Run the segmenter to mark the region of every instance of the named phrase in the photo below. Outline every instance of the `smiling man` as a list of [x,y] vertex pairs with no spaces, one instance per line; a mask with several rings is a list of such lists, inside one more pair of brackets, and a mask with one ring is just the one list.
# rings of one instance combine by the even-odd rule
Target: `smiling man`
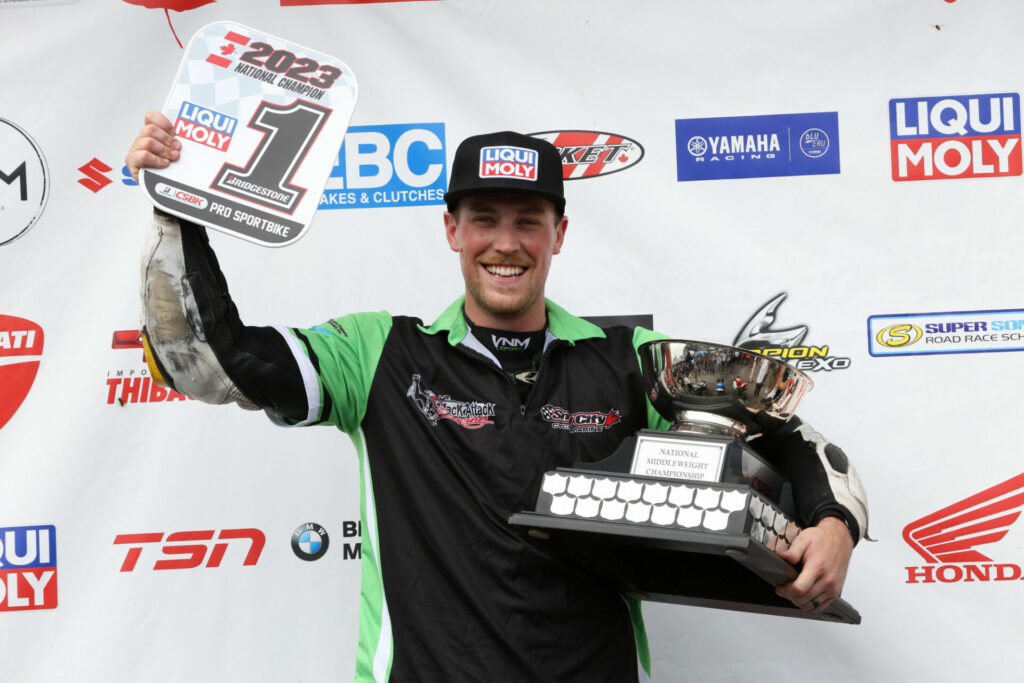
[[[644,427],[667,427],[645,397],[635,347],[661,335],[639,328],[601,328],[573,316],[543,296],[551,259],[561,250],[567,228],[560,156],[548,142],[515,133],[504,132],[467,138],[456,151],[444,218],[448,246],[459,254],[466,292],[427,327],[419,319],[382,312],[348,314],[310,328],[245,326],[241,323],[203,229],[157,212],[144,255],[143,300],[146,338],[157,372],[178,391],[210,403],[232,402],[266,411],[276,422],[288,425],[331,424],[351,436],[359,457],[363,535],[356,681],[637,681],[649,678],[650,660],[638,603],[623,598],[612,582],[558,556],[507,523],[509,515],[533,506],[544,471],[605,458],[627,436]],[[809,528],[799,536],[787,559],[803,562],[803,572],[781,592],[804,609],[820,609],[840,594],[853,543],[866,530],[867,510],[854,473],[838,450],[812,432],[794,431],[785,438],[787,471],[805,494],[801,512]],[[179,156],[168,120],[152,111],[126,158],[130,169],[166,166]],[[601,412],[618,417],[598,429],[569,433],[550,419],[559,412]]]

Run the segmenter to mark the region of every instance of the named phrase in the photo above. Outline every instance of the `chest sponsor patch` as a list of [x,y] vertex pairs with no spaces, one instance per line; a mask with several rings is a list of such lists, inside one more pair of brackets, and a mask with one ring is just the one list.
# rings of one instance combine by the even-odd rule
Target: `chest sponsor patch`
[[434,427],[442,420],[449,420],[466,429],[478,429],[486,425],[494,424],[492,419],[495,415],[495,402],[463,401],[453,399],[448,394],[440,395],[423,385],[419,374],[413,374],[407,395],[417,408]]
[[565,430],[571,433],[603,432],[621,420],[621,415],[618,410],[612,409],[606,412],[602,411],[589,411],[571,412],[566,409],[548,403],[540,411],[541,417],[551,424],[551,428]]

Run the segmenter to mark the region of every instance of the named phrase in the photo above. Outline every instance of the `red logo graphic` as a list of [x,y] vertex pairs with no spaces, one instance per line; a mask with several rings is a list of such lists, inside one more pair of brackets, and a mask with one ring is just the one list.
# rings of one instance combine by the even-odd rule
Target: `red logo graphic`
[[[35,378],[40,362],[38,358],[42,354],[44,338],[43,329],[37,324],[28,320],[12,316],[0,315],[0,394],[0,430],[11,419],[26,397]],[[26,356],[37,357],[33,359],[21,359]],[[10,359],[17,358],[17,362]]]
[[221,67],[227,68],[231,65],[233,57],[236,51],[236,45],[246,46],[251,40],[247,37],[229,30],[225,36],[225,40],[229,41],[219,48],[219,55],[211,53],[205,61]]
[[531,136],[545,140],[551,143],[558,149],[563,166],[563,178],[567,180],[594,177],[624,170],[638,163],[644,157],[644,149],[639,143],[623,136],[602,132],[573,130],[574,131],[551,131],[531,134]]
[[128,4],[137,5],[151,9],[163,9],[167,18],[168,24],[179,46],[183,46],[174,29],[170,19],[169,12],[171,10],[178,12],[188,11],[216,1],[216,0],[122,0]]
[[[212,541],[215,534],[214,530],[172,532],[164,538],[164,532],[128,534],[120,534],[115,537],[114,545],[129,545],[127,553],[120,569],[121,573],[134,571],[145,545],[164,542],[161,548],[163,556],[185,556],[175,559],[157,559],[151,569],[157,570],[178,569],[187,569],[199,567],[207,557],[208,544],[196,542]],[[259,529],[251,528],[221,530],[217,535],[218,541],[241,540],[245,539],[249,541],[249,546],[241,566],[256,565],[265,544],[265,535]],[[206,564],[207,568],[219,567],[229,546],[227,542],[213,543]]]
[[98,192],[105,187],[114,182],[104,174],[113,170],[111,167],[95,157],[77,169],[87,177],[80,179],[77,182],[94,193]]
[[374,4],[390,2],[397,2],[416,1],[414,0],[281,0],[281,7],[296,6],[325,5],[354,4]]
[[977,548],[998,542],[1006,536],[1010,527],[1018,518],[1024,505],[1024,473],[1007,481],[980,492],[907,525],[903,533],[904,540],[929,563],[941,566],[908,567],[908,583],[932,583],[937,579],[942,582],[975,581],[1000,580],[1018,579],[1021,575],[1021,568],[1014,564],[988,564],[993,560]]
[[547,404],[541,408],[540,414],[542,418],[551,423],[553,428],[566,430],[574,433],[583,432],[598,432],[603,431],[620,421],[621,415],[618,410],[612,409],[607,412],[599,411],[584,411],[572,413],[563,408]]

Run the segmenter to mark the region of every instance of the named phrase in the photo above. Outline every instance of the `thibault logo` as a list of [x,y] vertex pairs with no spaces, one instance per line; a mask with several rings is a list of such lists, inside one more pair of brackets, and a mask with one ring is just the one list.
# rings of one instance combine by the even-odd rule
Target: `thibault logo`
[[407,395],[431,424],[435,427],[441,419],[452,421],[467,429],[477,429],[486,425],[495,423],[490,418],[495,416],[495,403],[473,401],[469,402],[454,400],[448,395],[439,395],[428,388],[421,386],[421,375],[413,374],[411,384],[407,391]]
[[774,329],[778,309],[788,294],[783,292],[763,304],[745,324],[735,338],[733,345],[742,348],[751,350],[763,355],[787,360],[797,369],[805,371],[828,371],[848,368],[851,362],[849,358],[829,356],[829,346],[806,346],[800,345],[808,330],[805,324],[782,329]]
[[540,414],[543,419],[551,423],[552,428],[565,430],[571,433],[592,432],[600,432],[610,428],[621,420],[621,415],[618,410],[612,409],[606,412],[600,411],[585,411],[570,413],[567,409],[548,404],[541,408]]
[[1019,580],[1023,578],[1021,567],[1016,564],[995,562],[981,549],[1003,539],[1019,516],[1024,505],[1024,472],[1014,478],[973,495],[907,525],[903,532],[904,539],[929,564],[907,567],[907,583],[941,583]]

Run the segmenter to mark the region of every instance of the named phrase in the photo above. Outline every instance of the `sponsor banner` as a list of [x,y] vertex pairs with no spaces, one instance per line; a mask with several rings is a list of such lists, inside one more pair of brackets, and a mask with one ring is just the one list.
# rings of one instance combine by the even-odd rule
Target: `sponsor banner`
[[[906,567],[906,583],[921,584],[1020,580],[1024,578],[1020,564],[1007,562],[1005,556],[994,560],[989,554],[996,554],[988,547],[1003,540],[1012,525],[1017,522],[1024,504],[1024,474],[1020,474],[1002,483],[984,490],[908,524],[903,531],[903,539],[929,564]],[[997,545],[996,550],[1004,549]]]
[[829,345],[820,346],[802,345],[801,343],[808,330],[806,325],[797,325],[789,328],[777,329],[772,327],[777,317],[777,311],[788,294],[783,292],[761,306],[740,330],[733,342],[734,346],[751,350],[760,354],[784,360],[798,369],[807,372],[840,370],[850,368],[851,358],[831,355]]
[[0,246],[6,245],[24,235],[36,222],[44,210],[49,193],[50,183],[48,168],[40,147],[28,133],[13,122],[0,118]]
[[567,180],[596,177],[622,171],[640,162],[644,155],[644,149],[639,143],[624,136],[609,133],[578,130],[549,131],[530,134],[531,136],[548,141],[558,149],[563,166],[563,178]]
[[281,7],[297,6],[359,4],[373,4],[399,2],[420,1],[430,1],[428,0],[280,0]]
[[1024,309],[997,310],[872,315],[867,320],[869,352],[872,356],[893,356],[1016,351],[1024,350]]
[[891,99],[889,103],[891,168],[893,180],[898,181],[988,177],[1022,175],[1020,115],[1020,99],[1017,93],[998,94],[947,96]]
[[[95,194],[115,182],[107,174],[112,172],[113,168],[98,158],[94,157],[77,169],[84,177],[77,179],[78,184]],[[138,182],[133,179],[126,164],[121,167],[121,183],[130,187],[138,187]]]
[[112,543],[116,546],[123,546],[125,552],[120,567],[120,572],[159,570],[204,568],[217,568],[223,564],[227,566],[251,566],[257,564],[266,542],[265,534],[257,528],[240,528],[235,529],[184,531],[167,533],[157,532],[118,534]]
[[20,407],[32,386],[38,370],[43,349],[44,335],[42,328],[32,321],[14,316],[0,315],[0,389],[0,429],[2,429]]
[[57,570],[56,531],[53,525],[0,527],[0,611],[12,611],[50,609],[57,608]]
[[0,8],[23,7],[30,7],[51,5],[68,4],[77,2],[80,0],[0,0]]
[[445,125],[441,123],[415,123],[371,126],[354,126],[349,128],[320,201],[319,209],[380,208],[442,204],[447,185],[445,138]]
[[819,112],[771,115],[688,119],[676,119],[676,134],[677,180],[684,181],[840,173],[838,112]]

